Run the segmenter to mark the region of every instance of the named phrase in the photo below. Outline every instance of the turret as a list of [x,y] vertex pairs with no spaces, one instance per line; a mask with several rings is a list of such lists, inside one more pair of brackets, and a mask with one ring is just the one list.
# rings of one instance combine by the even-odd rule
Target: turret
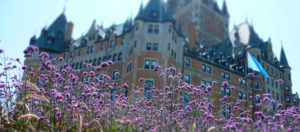
[[283,70],[284,89],[285,97],[285,102],[287,107],[291,106],[292,104],[293,97],[292,94],[292,89],[291,72],[291,68],[288,63],[283,47],[281,48],[280,59],[280,65]]

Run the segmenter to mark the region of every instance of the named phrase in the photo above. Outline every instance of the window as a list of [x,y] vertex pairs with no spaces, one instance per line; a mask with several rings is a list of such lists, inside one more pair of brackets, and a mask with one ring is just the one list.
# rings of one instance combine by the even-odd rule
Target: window
[[110,48],[116,47],[115,46],[115,41],[111,41],[110,44]]
[[125,94],[124,92],[126,98],[127,96],[128,98],[128,88],[125,88]]
[[103,50],[104,48],[104,44],[102,44],[104,43],[100,44],[100,50]]
[[230,74],[228,73],[225,74],[225,79],[230,80]]
[[254,82],[254,89],[259,89],[259,82]]
[[247,94],[245,93],[243,93],[243,99],[247,100]]
[[202,64],[202,68],[201,68],[203,72],[206,72],[206,65]]
[[255,96],[255,103],[260,103],[260,97],[259,96]]
[[81,49],[79,49],[78,52],[78,56],[81,56]]
[[231,89],[230,88],[226,88],[225,92],[227,93],[224,95],[231,96]]
[[230,105],[225,103],[222,103],[221,106],[222,111],[222,115],[227,119],[231,118],[230,117],[231,112],[232,110]]
[[145,69],[149,69],[150,67],[150,61],[151,60],[147,59],[145,61],[144,67]]
[[111,79],[115,80],[118,80],[118,73],[119,72],[115,71],[113,73],[113,78]]
[[61,40],[63,40],[63,33],[61,32],[58,33],[58,38]]
[[153,29],[153,25],[151,24],[149,24],[148,27],[148,33],[152,33]]
[[238,99],[243,99],[243,95],[242,92],[239,92],[238,95]]
[[211,82],[207,81],[206,82],[206,86],[211,86]]
[[285,90],[286,92],[290,92],[290,88],[287,86],[286,85]]
[[153,45],[153,51],[157,51],[158,49],[158,45],[159,44],[155,43]]
[[210,66],[206,66],[206,71],[207,73],[211,73],[211,67]]
[[118,61],[122,61],[122,53],[119,53],[118,57]]
[[131,72],[131,67],[132,63],[131,62],[127,64],[127,73]]
[[147,99],[151,99],[152,97],[151,89],[153,86],[153,81],[147,80],[145,82],[145,91],[144,95]]
[[87,80],[87,78],[86,77],[82,77],[82,81],[84,84]]
[[286,97],[286,101],[288,104],[291,103],[290,97]]
[[47,47],[48,46],[52,46],[53,42],[53,40],[49,38],[48,38],[46,42]]
[[151,17],[156,18],[158,18],[159,14],[157,11],[152,11],[151,13]]
[[151,51],[152,50],[151,47],[152,49],[152,44],[151,43],[147,43],[146,46],[146,50]]
[[190,59],[189,58],[185,58],[185,62],[186,66],[190,67],[191,65]]
[[113,100],[114,102],[115,98],[114,94],[116,93],[116,89],[112,89],[111,92],[111,100]]
[[202,84],[206,85],[206,81],[205,80],[201,80],[201,84]]
[[184,93],[183,98],[184,99],[183,104],[183,108],[184,108],[188,105],[189,101],[189,95],[186,93]]
[[225,79],[225,72],[221,72],[221,77]]
[[168,50],[170,50],[171,45],[172,44],[168,43]]
[[93,66],[96,66],[97,59],[95,58],[93,61]]
[[156,34],[160,33],[159,32],[159,25],[155,25],[154,32]]
[[113,61],[112,59],[113,62],[117,61],[117,54],[114,54],[113,57]]
[[184,82],[190,84],[190,76],[189,75],[185,75],[184,78]]
[[155,69],[153,68],[157,65],[157,61],[156,60],[152,60],[151,63],[151,69]]
[[227,96],[231,96],[231,89],[227,87],[226,88],[222,86],[221,89],[221,94],[223,94]]
[[223,87],[221,87],[221,94],[224,94],[225,96],[225,88]]

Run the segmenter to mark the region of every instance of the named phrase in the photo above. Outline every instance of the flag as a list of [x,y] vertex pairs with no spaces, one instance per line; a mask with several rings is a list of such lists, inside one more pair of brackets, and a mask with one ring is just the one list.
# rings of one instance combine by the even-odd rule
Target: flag
[[248,56],[248,67],[255,71],[261,72],[265,77],[269,77],[269,75],[268,74],[257,60],[255,57],[253,57],[249,52],[247,58]]

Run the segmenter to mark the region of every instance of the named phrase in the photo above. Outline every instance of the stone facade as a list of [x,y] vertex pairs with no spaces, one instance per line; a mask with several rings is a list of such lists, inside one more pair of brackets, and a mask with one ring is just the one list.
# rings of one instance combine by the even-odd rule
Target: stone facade
[[[158,73],[153,71],[153,66],[158,64],[165,68],[172,66],[176,68],[178,72],[184,73],[182,79],[188,83],[195,85],[205,84],[211,86],[213,81],[217,81],[212,90],[212,98],[215,102],[217,107],[221,105],[218,100],[225,95],[229,97],[229,101],[235,101],[238,99],[246,99],[257,94],[271,93],[276,101],[276,104],[281,103],[287,107],[293,105],[292,84],[289,67],[283,48],[281,52],[280,62],[273,54],[271,40],[265,41],[261,40],[256,33],[251,25],[246,22],[236,26],[228,35],[228,29],[229,17],[225,1],[221,10],[215,1],[211,0],[169,0],[166,4],[161,0],[150,0],[148,4],[144,7],[141,6],[139,13],[134,20],[128,20],[120,25],[114,25],[108,28],[104,28],[100,26],[94,21],[86,34],[77,39],[72,40],[70,36],[72,32],[73,24],[67,22],[64,13],[59,16],[49,28],[44,28],[40,37],[36,38],[35,36],[31,38],[30,44],[40,47],[40,51],[49,53],[51,58],[60,57],[64,57],[65,61],[56,65],[61,69],[65,68],[63,63],[68,63],[76,70],[86,71],[91,70],[83,64],[87,63],[96,66],[107,60],[111,60],[115,63],[107,70],[112,77],[115,72],[119,72],[120,76],[114,80],[119,84],[116,93],[124,93],[129,97],[141,77],[148,81],[152,82],[155,87],[162,88],[167,85],[171,85],[169,81],[159,78]],[[269,74],[269,78],[264,77],[261,73],[254,72],[255,75],[249,80],[245,81],[247,74],[254,71],[247,68],[246,61],[247,51],[256,57]],[[40,63],[37,56],[26,58],[25,64],[31,66],[38,66]],[[230,86],[234,86],[236,89],[230,89],[222,88],[221,83],[228,80]],[[129,89],[120,89],[123,83],[129,83]],[[283,84],[277,82],[278,79],[283,79]]]

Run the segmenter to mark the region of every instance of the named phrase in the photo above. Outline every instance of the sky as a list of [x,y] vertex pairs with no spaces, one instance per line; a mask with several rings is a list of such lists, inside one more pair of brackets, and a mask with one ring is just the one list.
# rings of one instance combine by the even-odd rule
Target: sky
[[[5,55],[11,57],[24,59],[23,55],[23,51],[29,44],[29,39],[34,35],[39,36],[42,28],[48,25],[49,26],[64,10],[68,21],[72,21],[75,25],[73,31],[73,38],[77,38],[86,33],[94,20],[99,24],[107,27],[113,24],[119,24],[127,20],[126,19],[135,17],[141,4],[145,4],[150,0],[0,0],[0,48],[5,50]],[[230,22],[229,31],[232,30],[233,26],[247,21],[251,24],[253,24],[255,30],[262,39],[266,41],[271,38],[273,46],[273,50],[278,59],[280,58],[280,51],[282,45],[284,47],[287,58],[292,69],[293,93],[297,91],[300,92],[300,82],[298,78],[300,74],[300,65],[299,52],[300,48],[299,44],[300,32],[300,7],[299,9],[300,1],[298,0],[226,0],[227,6],[230,16]],[[221,8],[224,0],[216,0]]]

